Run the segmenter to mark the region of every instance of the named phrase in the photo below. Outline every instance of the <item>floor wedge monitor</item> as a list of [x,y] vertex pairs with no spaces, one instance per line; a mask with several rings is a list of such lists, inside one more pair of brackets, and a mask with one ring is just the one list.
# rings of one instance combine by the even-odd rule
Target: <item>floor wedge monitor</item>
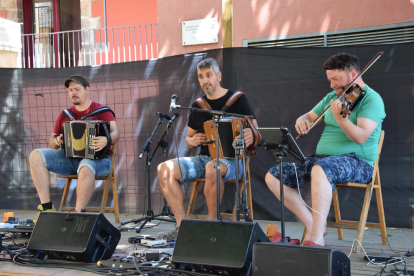
[[115,250],[121,235],[119,231],[100,213],[47,212],[42,212],[35,226],[27,248],[32,252],[40,251],[57,256],[69,256],[78,261],[89,262],[94,262],[102,259],[105,260],[110,258]]
[[172,261],[177,267],[193,269],[199,272],[227,273],[223,275],[251,275],[251,268],[253,244],[257,242],[268,242],[269,240],[260,227],[256,222],[234,222],[226,221],[194,220],[186,219],[181,222],[173,254]]
[[350,276],[350,261],[346,254],[339,250],[327,247],[317,246],[300,246],[282,243],[256,243],[253,248],[253,276],[283,275],[296,276],[302,275],[313,276]]

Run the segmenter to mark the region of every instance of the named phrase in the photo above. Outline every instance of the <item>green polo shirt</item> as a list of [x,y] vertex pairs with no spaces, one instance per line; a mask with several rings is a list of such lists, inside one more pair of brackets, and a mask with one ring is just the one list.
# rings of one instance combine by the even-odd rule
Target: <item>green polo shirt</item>
[[[348,118],[353,124],[357,125],[357,118],[367,118],[379,124],[364,144],[360,145],[351,141],[345,134],[335,119],[332,113],[332,110],[327,111],[323,117],[325,125],[322,135],[317,146],[316,153],[318,154],[335,155],[340,155],[354,152],[358,156],[369,164],[373,165],[378,155],[378,145],[382,126],[382,122],[386,115],[383,101],[380,95],[372,89],[366,85],[364,91],[367,93],[354,109]],[[330,104],[331,100],[335,100],[337,96],[334,90],[323,98],[312,110],[319,116]]]

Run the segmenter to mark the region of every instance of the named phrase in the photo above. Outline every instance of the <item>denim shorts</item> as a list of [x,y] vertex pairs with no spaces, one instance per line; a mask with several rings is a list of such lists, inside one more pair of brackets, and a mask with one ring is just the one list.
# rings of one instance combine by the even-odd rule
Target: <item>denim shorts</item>
[[[314,164],[321,166],[331,184],[333,192],[335,189],[335,184],[339,184],[349,182],[364,183],[368,183],[371,181],[373,172],[373,166],[372,166],[360,158],[354,153],[348,153],[350,154],[336,155],[334,156],[313,154],[306,157],[307,164],[295,164],[297,172],[297,178],[293,163],[283,163],[283,183],[290,188],[296,188],[299,180],[299,187],[311,182],[311,170]],[[275,178],[279,179],[279,165],[274,166],[267,171],[272,174]]]
[[110,157],[103,159],[96,160],[76,158],[67,158],[64,153],[63,150],[59,149],[41,148],[43,149],[36,149],[41,155],[43,163],[48,170],[57,174],[64,175],[72,175],[79,174],[80,169],[84,166],[88,167],[96,177],[103,177],[107,176],[110,172],[111,168],[111,159]]
[[[181,166],[180,167],[182,177],[179,181],[180,184],[200,178],[205,178],[206,176],[205,168],[208,162],[212,161],[212,157],[204,155],[200,155],[196,157],[186,157],[171,159]],[[219,159],[220,163],[224,164],[227,168],[226,174],[223,178],[224,182],[235,179],[235,159]],[[242,160],[239,160],[239,179],[241,178],[243,173]]]

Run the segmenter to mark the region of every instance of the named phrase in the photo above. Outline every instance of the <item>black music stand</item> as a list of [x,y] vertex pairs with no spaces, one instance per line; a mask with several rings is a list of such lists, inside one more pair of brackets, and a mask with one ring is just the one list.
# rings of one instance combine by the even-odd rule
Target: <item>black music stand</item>
[[285,237],[284,211],[283,174],[283,162],[294,163],[298,163],[305,164],[306,162],[305,157],[291,135],[289,129],[282,127],[278,128],[258,128],[262,137],[265,142],[264,147],[268,150],[278,159],[279,163],[280,198],[281,208],[281,229],[282,238],[280,242],[285,243],[289,242],[289,239]]

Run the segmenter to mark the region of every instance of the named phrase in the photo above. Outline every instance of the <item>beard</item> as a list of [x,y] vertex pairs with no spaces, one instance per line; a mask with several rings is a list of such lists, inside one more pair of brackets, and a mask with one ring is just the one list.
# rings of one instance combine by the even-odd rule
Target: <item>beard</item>
[[208,94],[211,95],[213,95],[216,89],[216,86],[212,85],[207,86],[209,87],[203,87],[203,91]]
[[80,105],[81,104],[81,100],[80,102],[79,97],[72,97],[72,101],[74,105]]

